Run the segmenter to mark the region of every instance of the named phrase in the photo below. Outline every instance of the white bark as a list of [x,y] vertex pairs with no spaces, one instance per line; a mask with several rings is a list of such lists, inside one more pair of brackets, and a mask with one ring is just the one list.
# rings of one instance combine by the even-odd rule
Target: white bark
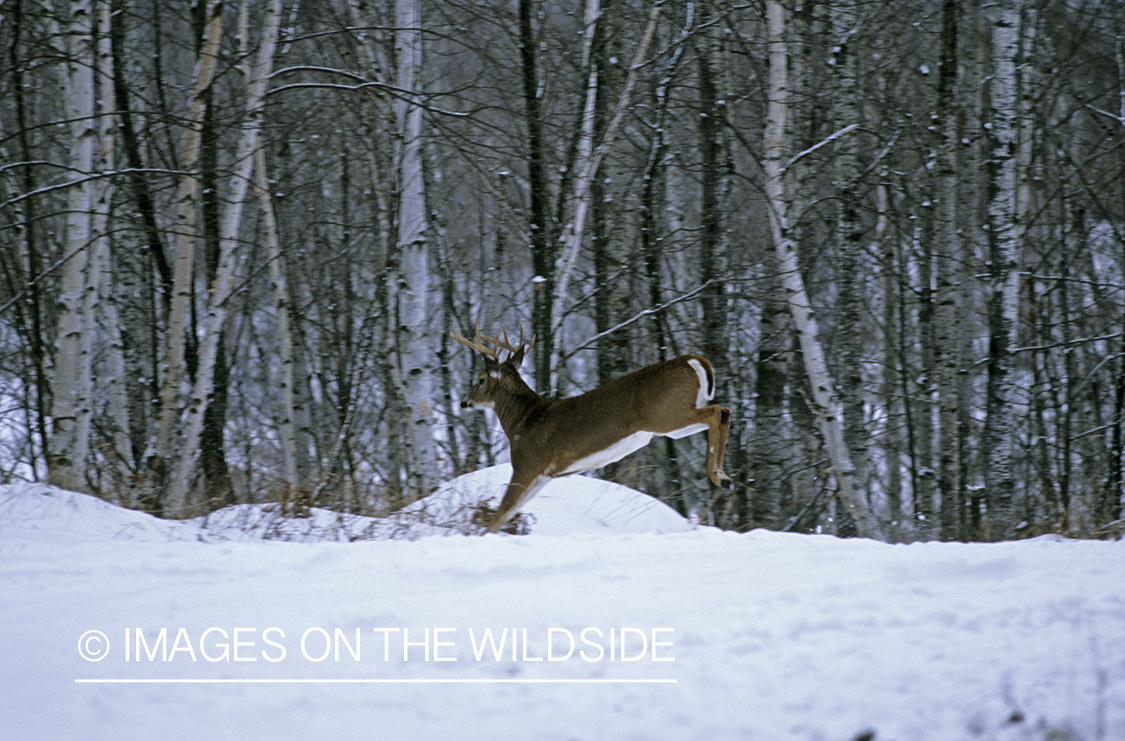
[[1017,256],[1020,237],[1016,174],[1018,77],[1017,64],[1019,44],[1020,7],[1017,0],[1002,0],[998,5],[992,31],[994,62],[991,90],[992,108],[990,118],[990,200],[988,209],[990,248],[992,255],[992,305],[990,309],[990,348],[985,451],[985,483],[988,500],[990,538],[997,539],[1007,538],[1013,525],[1014,477],[1012,472],[1014,412],[1013,350],[1016,344],[1019,279]]
[[156,422],[153,442],[146,454],[146,498],[153,502],[160,501],[162,488],[166,484],[168,460],[173,456],[174,438],[179,426],[189,312],[193,298],[195,273],[194,257],[197,235],[197,211],[199,200],[199,184],[197,172],[201,147],[203,118],[206,110],[206,91],[210,88],[216,71],[223,24],[220,0],[210,0],[203,44],[195,72],[195,80],[180,151],[180,167],[185,174],[180,178],[175,198],[173,283],[170,313],[167,329],[167,345],[162,365],[165,376],[162,384],[160,409]]
[[784,177],[783,160],[785,149],[788,109],[788,55],[785,37],[786,23],[785,10],[779,0],[766,0],[769,68],[769,93],[763,162],[771,230],[779,260],[783,286],[791,315],[798,335],[813,396],[812,402],[837,481],[839,497],[855,521],[858,534],[863,537],[882,538],[880,527],[869,507],[863,500],[856,483],[855,469],[844,438],[841,404],[836,394],[834,382],[829,372],[819,337],[818,326],[806,292],[798,261],[798,246],[791,234],[788,222],[788,204],[791,199]]
[[[663,4],[656,1],[651,7],[646,28],[633,60],[613,116],[598,147],[584,156],[580,150],[576,165],[578,172],[574,179],[574,190],[570,201],[575,204],[574,216],[565,228],[562,238],[563,248],[557,263],[557,281],[551,316],[560,322],[567,308],[569,283],[582,244],[586,217],[589,209],[590,187],[602,160],[615,139],[628,106],[637,77],[656,29],[656,24]],[[592,65],[583,116],[583,132],[580,146],[592,147],[597,80],[596,65]],[[557,365],[561,343],[556,341],[553,346],[551,363],[553,387],[557,385]],[[587,48],[583,54],[588,54],[594,31],[595,14],[587,13]],[[591,0],[589,8],[597,9],[598,0]]]
[[[90,294],[91,264],[92,211],[94,182],[88,178],[68,188],[68,212],[66,226],[66,251],[70,258],[63,264],[58,307],[58,329],[53,383],[52,432],[48,457],[48,477],[52,484],[71,490],[83,490],[92,411],[90,367],[94,330],[93,313],[95,297]],[[65,105],[71,137],[70,165],[77,174],[93,172],[96,143],[95,91],[92,0],[74,0],[70,8],[65,89]]]
[[278,230],[269,187],[265,150],[259,147],[255,153],[256,196],[263,215],[263,230],[266,246],[270,280],[276,299],[279,361],[281,365],[280,389],[282,418],[279,431],[282,450],[286,485],[291,489],[298,489],[309,483],[301,480],[298,470],[298,459],[295,426],[296,414],[294,400],[294,356],[289,307],[289,292],[285,274]]
[[[423,109],[416,97],[396,99],[395,114],[400,140],[398,155],[399,192],[398,225],[398,248],[400,256],[400,277],[397,296],[399,318],[396,341],[399,357],[395,380],[406,407],[406,435],[408,478],[407,489],[414,498],[426,495],[438,479],[438,463],[434,435],[434,382],[437,342],[431,319],[432,308],[425,189],[422,151]],[[421,90],[422,49],[419,0],[396,0],[396,48],[399,88],[417,95]]]
[[[581,129],[576,156],[576,172],[573,182],[573,194],[571,198],[574,205],[573,217],[566,227],[562,238],[563,244],[555,302],[551,315],[560,322],[566,307],[566,295],[571,275],[585,235],[585,223],[590,205],[592,184],[600,159],[594,162],[594,133],[598,79],[598,66],[592,63],[590,58],[600,10],[599,0],[587,0],[584,22],[583,66],[589,70],[587,79]],[[556,362],[560,342],[555,342],[555,356],[550,364],[557,374]]]
[[258,60],[249,75],[245,127],[237,148],[235,162],[225,203],[229,204],[220,224],[220,258],[215,280],[210,289],[207,313],[203,322],[195,384],[190,396],[186,413],[184,439],[175,475],[169,491],[167,514],[176,517],[186,515],[186,500],[196,462],[206,406],[213,387],[213,373],[231,296],[241,260],[239,234],[254,167],[254,156],[259,147],[265,95],[268,85],[280,26],[281,0],[270,0],[264,20]]
[[[96,181],[93,216],[93,251],[91,268],[90,313],[91,321],[96,307],[104,318],[105,332],[109,335],[106,350],[109,375],[107,401],[113,461],[109,462],[117,471],[117,480],[123,482],[132,474],[126,369],[121,329],[114,295],[108,230],[111,204],[115,188],[114,179],[106,177]],[[103,1],[98,4],[97,20],[98,34],[97,49],[99,77],[97,81],[99,108],[97,115],[99,150],[98,168],[102,173],[115,170],[117,116],[112,110],[115,98],[111,33],[111,2]]]

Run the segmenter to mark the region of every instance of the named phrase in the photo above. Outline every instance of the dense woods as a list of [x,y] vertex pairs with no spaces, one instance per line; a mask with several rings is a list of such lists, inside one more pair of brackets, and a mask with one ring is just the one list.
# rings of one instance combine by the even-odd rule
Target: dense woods
[[0,481],[41,479],[172,518],[240,502],[284,501],[379,515],[426,494],[437,482],[498,460],[507,446],[494,418],[457,407],[478,363],[448,333],[523,328],[537,337],[524,376],[543,395],[570,395],[684,351],[706,354],[718,373],[717,401],[733,410],[726,465],[732,485],[715,489],[703,475],[704,436],[662,440],[601,472],[722,528],[818,531],[894,540],[995,540],[1054,532],[1088,536],[1122,531],[1125,412],[1125,5],[1095,0],[833,0],[346,0],[304,1],[4,0],[0,23]]

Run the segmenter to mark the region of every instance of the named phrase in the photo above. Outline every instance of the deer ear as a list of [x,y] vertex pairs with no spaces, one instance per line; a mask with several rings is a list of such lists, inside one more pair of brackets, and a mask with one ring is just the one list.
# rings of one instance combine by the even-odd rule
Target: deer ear
[[522,363],[526,348],[521,346],[506,362],[511,364],[513,368],[518,368]]

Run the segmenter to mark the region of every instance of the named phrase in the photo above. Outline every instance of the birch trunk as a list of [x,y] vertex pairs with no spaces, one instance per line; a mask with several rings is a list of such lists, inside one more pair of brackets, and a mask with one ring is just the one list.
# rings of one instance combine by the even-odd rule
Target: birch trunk
[[228,312],[228,303],[237,275],[240,227],[254,167],[254,155],[259,147],[265,95],[269,82],[280,24],[281,0],[271,0],[264,19],[258,59],[249,76],[245,127],[237,148],[235,164],[225,202],[229,204],[223,216],[220,231],[220,260],[215,282],[210,289],[207,313],[202,327],[196,378],[185,415],[184,438],[175,476],[170,486],[167,513],[174,517],[187,515],[187,494],[192,481],[208,399],[214,382],[213,376],[223,328]]
[[195,272],[194,262],[195,244],[198,234],[197,211],[199,199],[198,171],[207,94],[215,75],[223,26],[222,4],[221,0],[211,0],[208,7],[204,39],[197,64],[191,102],[186,119],[180,154],[180,168],[185,174],[181,176],[175,197],[172,292],[171,305],[167,329],[167,346],[164,357],[160,404],[153,440],[146,454],[144,491],[141,498],[158,514],[164,514],[164,489],[167,484],[169,460],[173,456],[174,440],[179,426],[189,313],[193,301]]
[[1020,11],[1018,0],[1001,0],[995,8],[996,16],[992,29],[994,67],[991,85],[991,106],[989,128],[990,157],[987,168],[989,179],[988,232],[992,269],[989,315],[989,348],[987,398],[987,415],[984,434],[985,480],[988,514],[986,538],[1000,540],[1010,536],[1013,526],[1014,478],[1013,474],[1014,394],[1013,351],[1016,339],[1019,280],[1017,257],[1019,237],[1019,215],[1016,208],[1016,171],[1018,82],[1017,69]]
[[[553,303],[552,316],[561,319],[570,302],[567,293],[585,231],[585,221],[589,206],[590,185],[606,153],[615,140],[628,105],[641,67],[654,34],[662,4],[656,1],[651,7],[646,28],[631,65],[627,79],[619,97],[613,117],[607,126],[601,143],[586,156],[579,156],[571,201],[575,204],[574,216],[567,225],[562,236],[563,252],[555,271],[558,277]],[[587,103],[583,119],[583,140],[587,130],[587,119],[589,119],[590,143],[592,148],[592,129],[596,90],[592,90],[587,86]],[[552,378],[557,379],[559,346],[555,341],[550,366],[554,371]],[[552,388],[558,385],[553,381]]]
[[[63,265],[60,286],[52,411],[53,429],[47,456],[49,483],[66,489],[85,490],[85,461],[89,451],[89,431],[92,412],[90,366],[94,329],[93,313],[96,287],[91,284],[93,261],[91,257],[93,181],[85,179],[69,188],[65,247],[67,258]],[[96,140],[93,16],[93,0],[74,0],[70,7],[65,88],[65,104],[72,142],[69,165],[77,175],[93,172]]]
[[790,232],[788,220],[788,195],[783,164],[788,116],[788,56],[785,36],[786,26],[785,9],[779,0],[766,0],[769,66],[769,94],[763,162],[771,231],[778,257],[784,291],[799,340],[818,422],[838,484],[838,494],[843,506],[854,520],[857,532],[861,537],[882,538],[879,524],[858,489],[851,457],[844,439],[841,409],[819,339],[816,319],[813,315],[798,263],[798,247]]
[[289,307],[289,293],[275,214],[269,186],[265,149],[259,146],[254,154],[255,164],[255,193],[263,218],[263,233],[269,266],[269,277],[276,303],[279,361],[281,366],[280,395],[282,418],[279,425],[279,433],[283,457],[286,489],[300,489],[308,484],[299,473],[297,448],[296,419],[293,340]]
[[[593,161],[596,111],[599,74],[598,65],[591,62],[592,50],[600,12],[600,0],[586,0],[583,27],[583,67],[587,72],[584,101],[577,146],[575,172],[571,200],[574,209],[572,218],[566,225],[561,239],[563,255],[554,271],[558,278],[551,314],[552,320],[561,323],[568,306],[566,295],[571,277],[585,234],[585,224],[592,197],[592,184],[597,168]],[[551,381],[549,388],[553,394],[558,393],[558,380],[561,370],[558,366],[561,343],[552,326],[553,346],[549,364]]]
[[[129,403],[126,385],[128,380],[121,329],[114,292],[110,255],[109,228],[110,213],[115,187],[113,178],[105,177],[96,182],[93,215],[93,249],[91,271],[91,287],[87,294],[91,300],[89,315],[91,319],[98,308],[104,317],[104,330],[109,336],[106,350],[108,371],[106,402],[108,412],[111,458],[109,468],[115,471],[114,482],[120,491],[133,472],[130,439]],[[116,99],[110,2],[104,0],[98,4],[97,23],[98,33],[97,44],[98,100],[97,123],[99,147],[98,169],[105,173],[115,169],[117,117],[110,102]]]
[[415,96],[421,92],[422,50],[419,0],[396,0],[396,50],[399,88],[410,93],[395,100],[395,117],[400,139],[398,155],[399,194],[397,250],[400,256],[400,272],[397,297],[398,323],[395,340],[399,357],[394,380],[405,405],[406,491],[412,499],[425,496],[438,479],[439,470],[434,439],[434,379],[437,342],[430,316],[432,307],[425,188],[422,151],[423,110]]

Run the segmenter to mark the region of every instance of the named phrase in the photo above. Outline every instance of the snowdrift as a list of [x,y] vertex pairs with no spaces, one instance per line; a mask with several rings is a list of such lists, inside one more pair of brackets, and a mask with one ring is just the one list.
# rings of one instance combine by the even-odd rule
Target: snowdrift
[[[531,517],[531,533],[545,535],[684,532],[692,528],[674,509],[654,498],[618,484],[580,475],[552,479],[520,512]],[[489,502],[496,508],[511,477],[511,464],[505,463],[459,477],[441,486],[433,495],[407,508],[401,519],[408,522],[416,515],[423,515],[422,520],[433,524],[433,529],[418,528],[418,532],[458,531],[467,522],[473,507],[482,502]]]
[[[276,504],[231,506],[203,517],[180,522],[160,520],[140,512],[123,509],[96,498],[39,484],[0,487],[0,528],[18,526],[33,530],[50,530],[73,535],[142,540],[197,539],[211,541],[278,540],[299,542],[413,539],[426,536],[460,536],[473,529],[470,522],[473,508],[482,502],[497,506],[511,475],[511,464],[501,464],[456,478],[440,486],[434,494],[387,518],[362,517],[312,507],[308,517],[284,517]],[[685,532],[692,526],[671,507],[641,492],[610,482],[584,476],[569,476],[551,481],[522,511],[528,516],[532,533],[543,535],[654,533]]]
[[[156,521],[138,513],[129,513],[129,527],[170,536],[214,541],[277,540],[298,542],[415,539],[428,536],[461,536],[481,530],[471,522],[474,508],[483,502],[497,507],[511,475],[511,464],[501,464],[456,478],[440,486],[433,494],[390,516],[377,519],[312,508],[306,517],[284,517],[276,504],[231,506],[205,516],[177,524]],[[641,492],[610,482],[577,475],[552,480],[522,511],[533,534],[546,535],[653,533],[683,532],[692,529],[688,522],[669,506]],[[97,500],[83,502],[79,495],[43,487],[36,489],[48,499],[55,498],[65,514],[62,520],[86,529],[120,530],[123,526],[112,516],[100,526],[100,514],[116,509]],[[35,518],[39,521],[50,520],[46,509]],[[45,499],[37,506],[47,507]]]
[[305,739],[784,739],[1021,740],[1125,740],[1125,543],[1044,538],[1013,543],[895,545],[756,531],[745,536],[689,526],[671,510],[643,494],[574,476],[552,484],[531,503],[535,521],[530,536],[443,537],[442,517],[502,491],[508,473],[499,467],[453,481],[393,524],[316,512],[308,521],[282,527],[262,508],[233,508],[203,521],[168,523],[82,495],[38,485],[0,486],[0,736],[15,739]]

